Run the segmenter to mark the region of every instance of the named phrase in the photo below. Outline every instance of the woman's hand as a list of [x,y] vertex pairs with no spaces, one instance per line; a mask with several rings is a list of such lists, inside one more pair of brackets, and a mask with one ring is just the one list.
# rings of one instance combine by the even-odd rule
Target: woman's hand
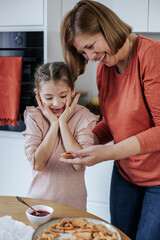
[[72,102],[70,106],[70,102],[71,96],[68,96],[66,103],[66,107],[64,111],[59,118],[59,121],[63,121],[63,122],[67,123],[70,117],[74,110],[77,105],[80,95],[81,94],[77,94],[74,98],[73,102]]
[[95,145],[97,146],[92,146],[88,148],[81,150],[80,150],[73,154],[73,156],[76,158],[72,159],[68,159],[60,158],[60,161],[70,164],[72,164],[84,166],[92,166],[96,164],[107,160],[112,160],[109,157],[109,153],[108,155],[108,159],[106,155],[106,151],[108,148],[108,154],[109,152],[109,147],[111,147],[112,146],[100,145]]
[[70,164],[75,164],[85,166],[91,166],[104,161],[111,160],[115,160],[124,159],[133,156],[139,155],[141,151],[140,144],[136,136],[132,136],[118,143],[111,145],[95,145],[85,149],[77,151],[77,152],[72,155],[76,158],[72,159],[66,159],[60,158],[60,161]]
[[45,103],[42,103],[41,98],[38,92],[35,91],[36,95],[36,98],[38,105],[40,108],[44,116],[47,118],[50,123],[51,124],[56,121],[58,121],[58,118],[56,116],[49,108]]

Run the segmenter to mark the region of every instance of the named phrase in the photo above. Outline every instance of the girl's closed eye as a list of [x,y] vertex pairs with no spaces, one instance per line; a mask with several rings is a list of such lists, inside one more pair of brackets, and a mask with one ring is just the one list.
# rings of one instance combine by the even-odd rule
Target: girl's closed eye
[[54,98],[50,97],[45,97],[46,100],[52,100]]
[[62,96],[59,97],[63,98],[66,98],[68,96],[66,95]]

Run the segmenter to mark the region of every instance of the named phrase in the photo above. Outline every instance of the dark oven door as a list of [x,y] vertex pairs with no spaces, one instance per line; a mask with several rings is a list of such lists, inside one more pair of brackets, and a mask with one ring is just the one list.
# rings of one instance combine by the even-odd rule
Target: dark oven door
[[22,131],[26,128],[25,127],[23,120],[23,114],[26,107],[27,106],[36,105],[33,89],[34,77],[34,73],[37,66],[43,64],[44,60],[44,46],[43,48],[44,42],[44,33],[42,32],[0,32],[0,56],[22,56],[23,66],[22,76],[21,89],[20,103],[19,110],[19,118],[18,120],[20,124],[14,127],[10,125],[2,126],[0,126],[0,130],[18,131]]

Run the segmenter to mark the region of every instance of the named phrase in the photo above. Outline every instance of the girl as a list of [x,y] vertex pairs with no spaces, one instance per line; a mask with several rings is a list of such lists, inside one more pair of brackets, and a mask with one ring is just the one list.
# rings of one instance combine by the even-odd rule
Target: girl
[[75,95],[75,86],[68,68],[63,62],[46,63],[38,68],[35,74],[35,90],[38,107],[27,107],[24,114],[26,129],[23,133],[25,137],[25,151],[27,158],[31,163],[33,167],[33,179],[28,194],[29,197],[36,198],[58,202],[66,204],[86,210],[86,199],[87,195],[84,178],[84,167],[81,168],[75,165],[71,165],[65,164],[59,161],[61,154],[66,151],[76,151],[89,146],[93,144],[93,135],[92,131],[99,117],[93,114],[86,108],[77,104],[80,94],[76,95],[72,103],[71,102],[72,97]]

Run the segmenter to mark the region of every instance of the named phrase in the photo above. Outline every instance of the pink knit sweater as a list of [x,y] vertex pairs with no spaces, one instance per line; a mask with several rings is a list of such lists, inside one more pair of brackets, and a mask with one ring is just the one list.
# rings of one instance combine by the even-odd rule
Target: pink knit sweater
[[[60,162],[59,160],[61,153],[65,152],[62,140],[60,134],[59,134],[52,154],[46,165],[45,169],[41,172],[35,171],[33,168],[33,179],[30,187],[28,193],[28,197],[54,201],[73,206],[81,209],[86,211],[86,200],[87,194],[85,185],[84,174],[85,169],[84,168],[78,171],[75,170],[72,165],[70,165]],[[23,136],[25,136],[25,152],[28,159],[33,167],[34,159],[34,155],[37,148],[43,139],[47,132],[49,128],[49,122],[45,118],[39,108],[31,107],[27,107],[25,113],[25,117],[26,129],[23,133]],[[98,116],[96,116],[83,106],[77,105],[77,106],[70,119],[68,123],[70,129],[74,137],[81,146],[83,148],[87,147],[93,144],[93,133],[92,131],[98,119]]]

